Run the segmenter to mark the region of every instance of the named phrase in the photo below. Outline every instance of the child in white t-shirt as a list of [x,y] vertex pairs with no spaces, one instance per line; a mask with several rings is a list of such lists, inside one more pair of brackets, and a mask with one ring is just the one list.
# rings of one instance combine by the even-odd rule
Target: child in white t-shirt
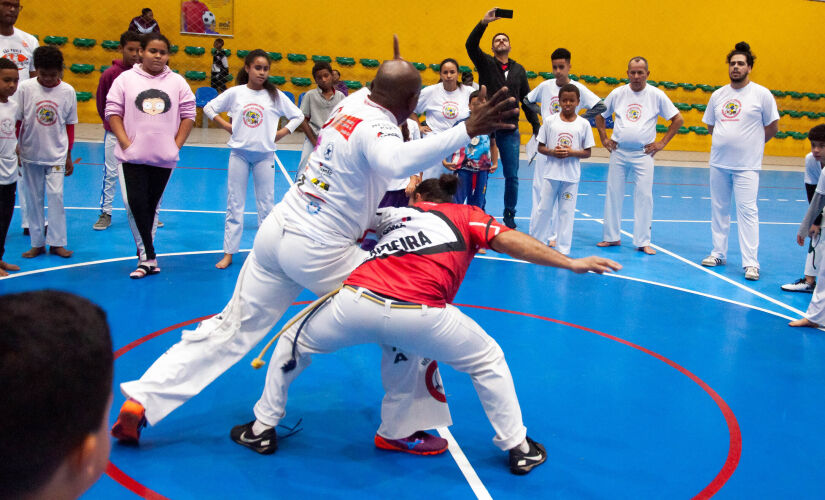
[[539,143],[538,152],[543,155],[537,163],[536,175],[541,177],[541,185],[538,208],[535,212],[535,220],[531,221],[531,235],[543,243],[548,243],[550,227],[554,214],[554,205],[558,211],[557,242],[556,249],[563,254],[569,254],[571,245],[576,201],[580,176],[580,159],[590,157],[592,148],[595,144],[591,127],[588,121],[576,114],[576,109],[579,104],[580,92],[576,85],[566,84],[560,89],[559,98],[561,113],[553,116],[542,124],[537,137]]
[[[254,182],[259,225],[269,213],[274,205],[274,153],[277,149],[276,142],[296,129],[304,122],[304,115],[292,101],[268,81],[270,61],[266,52],[257,48],[246,56],[244,66],[238,76],[237,85],[222,93],[204,107],[204,114],[232,135],[228,143],[231,150],[228,167],[227,190],[227,211],[225,223],[224,256],[215,266],[219,269],[227,268],[232,262],[232,256],[239,251],[243,227],[244,210],[248,179],[251,170]],[[234,118],[232,125],[217,114],[229,110]],[[290,120],[284,128],[277,129],[280,116],[285,116]]]
[[[31,245],[31,249],[21,254],[25,258],[32,258],[44,254],[46,243],[50,246],[49,252],[64,258],[70,257],[73,252],[65,248],[67,243],[66,224],[63,202],[63,177],[72,175],[73,167],[71,153],[74,137],[74,125],[77,121],[77,102],[74,88],[61,80],[64,60],[60,50],[50,45],[36,48],[33,56],[37,77],[20,83],[16,98],[18,105],[17,120],[21,122],[19,141],[21,168],[25,182]],[[49,232],[45,232],[44,190],[48,205]]]
[[20,267],[3,261],[5,241],[12,218],[15,201],[15,192],[18,175],[18,158],[16,153],[17,141],[15,126],[17,111],[17,103],[10,98],[18,88],[19,74],[16,64],[7,58],[0,58],[0,277],[8,276],[8,271],[18,271]]

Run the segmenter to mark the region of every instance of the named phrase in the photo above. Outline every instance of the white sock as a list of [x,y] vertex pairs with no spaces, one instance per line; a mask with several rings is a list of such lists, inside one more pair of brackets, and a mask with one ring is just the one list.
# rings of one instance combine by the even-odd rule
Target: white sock
[[519,450],[523,453],[528,453],[530,449],[530,446],[526,439],[523,441],[518,446]]
[[261,423],[257,418],[252,427],[252,431],[255,436],[257,436],[266,431],[272,428],[273,427],[268,425]]

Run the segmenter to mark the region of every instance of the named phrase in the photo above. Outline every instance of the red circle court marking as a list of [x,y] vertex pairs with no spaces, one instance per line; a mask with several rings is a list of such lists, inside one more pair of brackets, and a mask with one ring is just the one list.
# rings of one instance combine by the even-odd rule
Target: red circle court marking
[[730,437],[728,455],[722,468],[716,476],[704,489],[694,496],[694,500],[711,498],[724,486],[737,468],[741,455],[742,443],[741,434],[738,422],[733,412],[724,400],[706,383],[697,376],[677,363],[653,351],[618,337],[586,327],[563,321],[533,314],[492,307],[463,304],[453,304],[456,306],[501,312],[547,321],[582,330],[618,342],[647,354],[667,364],[689,378],[703,389],[714,401],[722,412],[728,427]]
[[[722,468],[713,480],[692,499],[699,500],[711,498],[723,487],[733,474],[737,467],[741,456],[742,443],[739,425],[734,413],[723,399],[706,383],[697,376],[677,363],[655,352],[626,340],[594,329],[555,319],[533,314],[492,307],[456,303],[455,306],[500,312],[543,320],[589,332],[620,343],[656,358],[680,372],[702,388],[714,401],[720,409],[725,419],[730,434],[728,455]],[[158,500],[167,498],[140,484],[109,461],[106,472],[111,478],[134,493],[147,499]],[[169,332],[209,318],[215,315],[209,315],[176,324],[145,336],[130,343],[115,351],[114,360],[132,349],[152,339]],[[292,306],[310,304],[312,301],[293,302]]]

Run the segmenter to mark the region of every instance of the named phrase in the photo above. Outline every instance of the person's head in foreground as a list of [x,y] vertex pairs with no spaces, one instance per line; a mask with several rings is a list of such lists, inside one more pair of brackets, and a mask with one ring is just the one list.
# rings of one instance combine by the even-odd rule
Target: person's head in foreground
[[104,311],[88,300],[68,293],[48,290],[0,296],[0,385],[3,389],[3,401],[0,408],[0,499],[75,499],[97,481],[107,466],[110,447],[107,424],[112,392],[113,354],[109,329]]

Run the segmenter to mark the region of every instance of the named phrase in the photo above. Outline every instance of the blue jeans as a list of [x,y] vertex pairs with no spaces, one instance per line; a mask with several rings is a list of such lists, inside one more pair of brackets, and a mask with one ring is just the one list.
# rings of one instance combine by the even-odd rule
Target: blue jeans
[[497,146],[499,150],[505,179],[504,206],[504,214],[514,215],[517,203],[518,195],[518,177],[520,142],[520,135],[518,129],[514,130],[499,130],[494,133]]
[[459,179],[459,185],[455,197],[455,203],[460,204],[466,203],[484,209],[485,203],[485,197],[488,175],[488,171],[479,171],[475,172],[466,170],[458,170],[457,175]]

